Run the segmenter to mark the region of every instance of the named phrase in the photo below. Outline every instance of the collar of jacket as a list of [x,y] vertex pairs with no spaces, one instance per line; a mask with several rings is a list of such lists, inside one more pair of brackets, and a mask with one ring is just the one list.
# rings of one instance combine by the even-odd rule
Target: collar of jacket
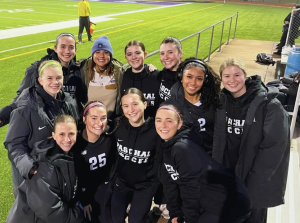
[[52,137],[35,143],[34,146],[33,151],[32,149],[31,155],[36,162],[50,161],[51,162],[60,158],[61,158],[72,161],[72,153],[70,152],[67,154],[64,153],[60,147],[56,144],[55,140]]

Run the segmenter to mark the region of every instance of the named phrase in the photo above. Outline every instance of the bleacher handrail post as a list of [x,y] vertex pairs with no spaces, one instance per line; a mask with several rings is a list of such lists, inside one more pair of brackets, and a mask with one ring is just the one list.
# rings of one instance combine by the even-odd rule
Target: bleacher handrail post
[[201,33],[198,33],[197,44],[196,49],[195,56],[197,59],[198,52],[200,41],[200,37]]
[[223,35],[224,28],[225,20],[223,20],[222,28],[220,40],[218,53],[219,52],[221,52],[221,47],[222,43]]
[[233,39],[235,39],[236,32],[237,26],[238,17],[238,13],[237,11],[236,18],[235,26]]
[[210,58],[212,46],[214,33],[214,29],[215,25],[214,27],[213,25],[212,30],[210,42],[209,51],[207,59],[207,62],[210,62]]

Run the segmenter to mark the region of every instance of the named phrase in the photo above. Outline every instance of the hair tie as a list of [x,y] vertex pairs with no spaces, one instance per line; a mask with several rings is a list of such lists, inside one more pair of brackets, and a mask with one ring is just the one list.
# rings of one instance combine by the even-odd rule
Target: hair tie
[[177,110],[172,107],[173,106],[163,105],[165,106],[161,106],[158,110],[163,109],[172,110],[174,113],[175,111],[175,113],[178,117],[181,122],[181,118],[180,114],[176,111]]
[[39,75],[40,77],[43,71],[46,67],[51,65],[55,65],[61,69],[62,69],[62,67],[60,63],[56,61],[53,61],[49,62],[43,65],[40,70],[39,73]]
[[107,107],[102,103],[100,102],[94,102],[90,104],[84,109],[83,115],[84,117],[86,113],[89,109],[98,105],[99,106],[101,106],[105,108]]

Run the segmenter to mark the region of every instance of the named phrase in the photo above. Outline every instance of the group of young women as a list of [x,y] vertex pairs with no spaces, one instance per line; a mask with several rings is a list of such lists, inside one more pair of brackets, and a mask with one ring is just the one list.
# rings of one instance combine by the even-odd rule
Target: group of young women
[[[124,223],[127,216],[129,223],[151,223],[148,215],[154,196],[162,198],[154,202],[159,205],[167,203],[171,223],[179,222],[194,223],[227,223],[266,222],[267,208],[282,204],[286,183],[289,152],[289,129],[288,116],[276,97],[276,88],[266,88],[258,76],[247,77],[245,66],[239,59],[230,58],[221,63],[219,76],[201,59],[189,58],[181,62],[183,54],[180,41],[172,36],[164,39],[160,46],[160,59],[165,68],[161,71],[144,63],[147,53],[142,42],[135,40],[128,43],[125,48],[125,57],[131,67],[125,70],[121,62],[113,58],[113,52],[109,39],[105,36],[99,37],[94,43],[89,58],[75,62],[76,43],[73,34],[63,33],[58,36],[52,53],[29,67],[19,89],[17,98],[8,106],[0,110],[0,118],[2,125],[10,123],[4,144],[7,149],[12,166],[13,186],[16,199],[8,215],[7,223],[22,222],[79,222]],[[159,190],[161,182],[163,193]],[[221,92],[221,81],[224,87]]]

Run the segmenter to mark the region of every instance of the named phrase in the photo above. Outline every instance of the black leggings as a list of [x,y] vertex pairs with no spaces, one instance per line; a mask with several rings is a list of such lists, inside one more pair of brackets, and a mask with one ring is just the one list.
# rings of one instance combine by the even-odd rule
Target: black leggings
[[115,184],[113,190],[111,201],[111,207],[112,223],[124,223],[126,216],[126,210],[129,204],[131,204],[130,210],[128,215],[128,219],[130,223],[146,223],[147,216],[151,207],[153,194],[156,188],[150,188],[143,189],[136,191],[130,190],[122,186]]

